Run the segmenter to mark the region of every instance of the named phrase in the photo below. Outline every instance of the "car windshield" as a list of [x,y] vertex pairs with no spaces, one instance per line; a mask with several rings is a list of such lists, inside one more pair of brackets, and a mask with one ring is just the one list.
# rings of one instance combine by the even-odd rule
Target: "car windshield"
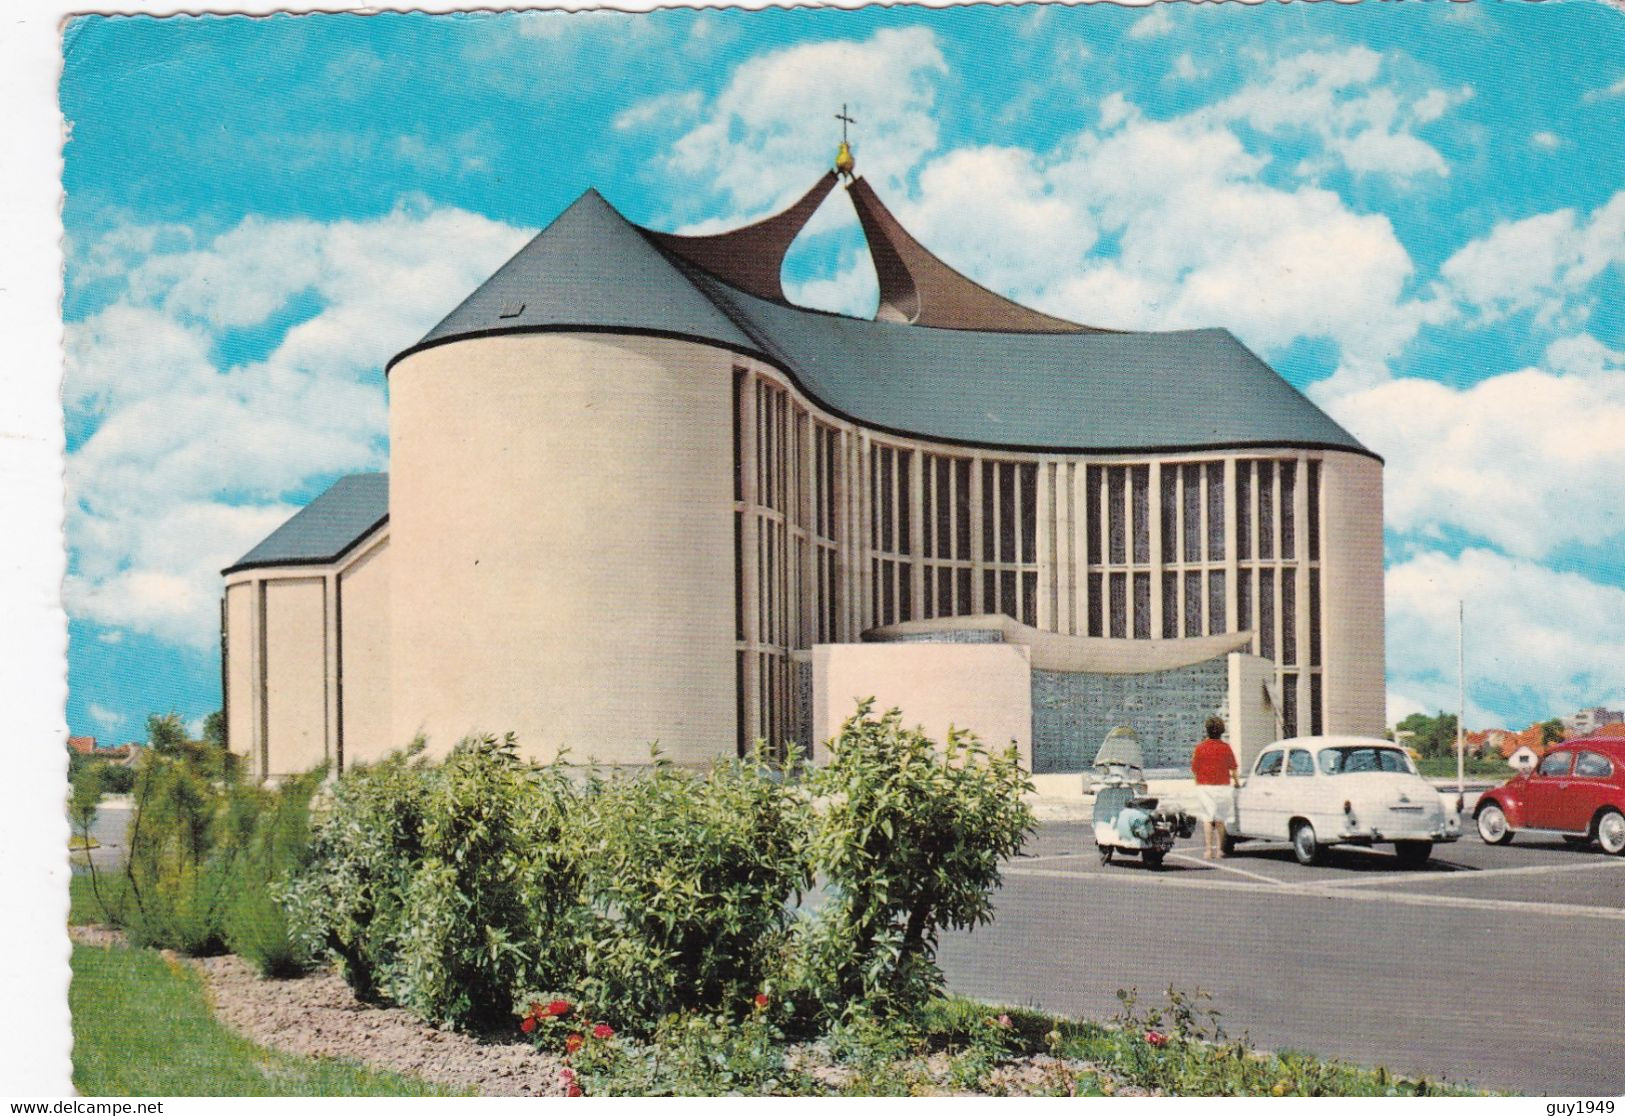
[[1415,773],[1408,756],[1400,749],[1369,746],[1346,746],[1322,749],[1318,754],[1318,761],[1321,771],[1328,775],[1363,772]]

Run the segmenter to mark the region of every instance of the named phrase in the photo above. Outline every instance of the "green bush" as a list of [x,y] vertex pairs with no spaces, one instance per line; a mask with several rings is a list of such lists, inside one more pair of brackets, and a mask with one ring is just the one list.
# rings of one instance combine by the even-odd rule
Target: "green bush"
[[226,791],[212,781],[210,767],[191,751],[153,749],[141,756],[137,769],[127,841],[125,904],[116,916],[135,944],[174,949],[197,956],[225,951],[223,916],[230,894],[230,859],[236,848],[221,839]]
[[729,1012],[775,984],[796,899],[811,882],[806,845],[807,815],[804,802],[757,753],[746,760],[719,762],[703,775],[658,758],[650,770],[616,775],[597,787],[585,826],[587,891],[597,918],[587,945],[583,997],[594,1010],[622,1027],[646,1032],[651,1022],[673,1012]]
[[286,912],[276,899],[279,889],[300,872],[309,860],[311,839],[310,806],[326,772],[322,769],[286,780],[275,790],[243,785],[234,786],[228,796],[225,838],[237,850],[230,860],[230,895],[224,914],[224,935],[231,950],[256,965],[264,975],[278,977],[293,976],[308,969],[312,958],[308,947],[293,935]]
[[434,774],[423,805],[422,860],[406,889],[405,906],[410,915],[402,940],[398,999],[428,1020],[460,1026],[493,1026],[508,1020],[515,990],[536,985],[567,986],[580,977],[579,929],[583,922],[580,870],[573,847],[577,794],[559,766],[540,769],[519,760],[511,733],[500,744],[492,737],[463,742]]
[[477,1029],[506,1021],[516,990],[539,985],[572,986],[580,977],[582,927],[586,922],[575,833],[580,795],[561,765],[542,768],[520,761],[512,734],[500,742],[493,737],[466,739],[437,767],[403,756],[346,773],[334,786],[331,811],[316,828],[309,868],[279,893],[298,941],[314,952],[338,956],[347,979],[363,996],[388,996],[430,1022]]
[[837,1019],[856,1004],[883,1015],[916,1012],[943,984],[935,953],[940,930],[974,927],[992,919],[991,891],[1001,883],[1000,862],[1016,853],[1036,826],[1024,796],[1032,787],[1012,748],[990,755],[969,734],[953,731],[940,747],[919,731],[904,728],[898,709],[875,719],[866,700],[831,744],[831,760],[810,777],[811,790],[825,804],[814,833],[814,861],[828,885],[829,899],[816,915],[804,922],[798,945],[799,979],[825,1019]]
[[312,955],[337,957],[344,977],[362,998],[372,999],[387,994],[393,985],[407,914],[404,908],[406,887],[421,861],[423,814],[429,783],[419,743],[374,765],[352,767],[333,783],[325,811],[313,826],[309,867],[274,893],[286,913],[293,938]]

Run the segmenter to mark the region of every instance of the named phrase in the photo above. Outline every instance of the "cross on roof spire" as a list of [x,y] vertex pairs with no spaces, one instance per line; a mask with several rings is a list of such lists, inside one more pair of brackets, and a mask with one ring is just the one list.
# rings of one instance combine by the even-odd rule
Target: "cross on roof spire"
[[848,115],[848,107],[846,103],[843,103],[841,112],[836,114],[836,118],[843,122],[842,139],[843,144],[848,143],[847,124],[856,123],[856,120]]

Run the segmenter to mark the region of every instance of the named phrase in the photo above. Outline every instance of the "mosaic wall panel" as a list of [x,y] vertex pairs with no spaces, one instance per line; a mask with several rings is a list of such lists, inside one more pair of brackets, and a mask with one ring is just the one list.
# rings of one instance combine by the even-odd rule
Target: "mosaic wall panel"
[[956,630],[888,635],[873,642],[898,643],[940,643],[971,644],[1004,643],[1003,631],[987,629],[962,629]]
[[1033,671],[1033,769],[1035,773],[1087,772],[1108,731],[1119,724],[1131,725],[1138,735],[1147,768],[1188,770],[1193,749],[1202,738],[1205,717],[1225,710],[1228,698],[1228,668],[1225,656],[1193,665],[1161,672],[1119,675]]

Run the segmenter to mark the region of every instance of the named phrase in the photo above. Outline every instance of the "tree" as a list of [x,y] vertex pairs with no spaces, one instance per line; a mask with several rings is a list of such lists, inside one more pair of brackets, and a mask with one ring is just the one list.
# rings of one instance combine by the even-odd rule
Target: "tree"
[[166,714],[150,714],[147,720],[148,743],[157,753],[174,755],[182,752],[190,741],[186,728],[179,714],[172,711]]
[[1400,731],[1413,733],[1412,745],[1422,756],[1433,756],[1450,755],[1454,753],[1458,718],[1454,715],[1440,712],[1433,718],[1421,713],[1412,714],[1400,722],[1397,727]]
[[1565,737],[1564,727],[1561,719],[1554,718],[1540,723],[1542,748],[1549,747],[1563,741]]
[[227,744],[225,719],[222,711],[216,710],[206,716],[203,723],[203,741],[216,749],[225,750]]

